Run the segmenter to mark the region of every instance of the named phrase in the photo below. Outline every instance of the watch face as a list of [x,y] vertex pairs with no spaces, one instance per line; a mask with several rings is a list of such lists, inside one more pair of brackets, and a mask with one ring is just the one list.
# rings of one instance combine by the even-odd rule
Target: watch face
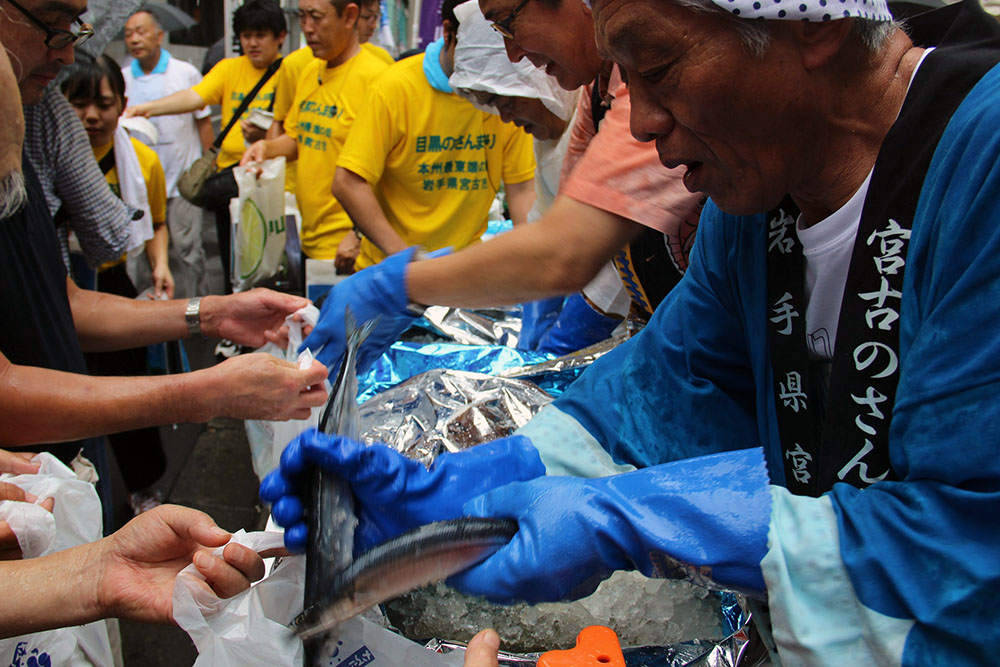
[[185,313],[185,319],[190,335],[200,334],[200,303],[201,297],[195,297],[188,301]]

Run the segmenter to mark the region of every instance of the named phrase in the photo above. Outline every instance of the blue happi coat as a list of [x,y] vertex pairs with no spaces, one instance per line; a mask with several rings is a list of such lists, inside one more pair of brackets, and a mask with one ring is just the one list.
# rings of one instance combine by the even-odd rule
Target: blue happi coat
[[[523,430],[540,449],[551,473],[563,461],[567,473],[591,475],[761,445],[773,487],[767,555],[760,564],[768,591],[774,634],[784,664],[980,665],[993,663],[1000,632],[996,609],[1000,594],[1000,253],[1000,68],[992,67],[962,100],[936,145],[913,222],[900,310],[899,383],[889,431],[889,455],[897,481],[880,481],[862,490],[839,482],[819,498],[793,496],[784,488],[785,470],[777,426],[766,298],[768,232],[765,216],[737,217],[724,214],[710,202],[705,208],[686,277],[663,302],[644,332],[594,364],[565,394]],[[983,14],[973,20],[994,21],[968,1],[960,11]]]

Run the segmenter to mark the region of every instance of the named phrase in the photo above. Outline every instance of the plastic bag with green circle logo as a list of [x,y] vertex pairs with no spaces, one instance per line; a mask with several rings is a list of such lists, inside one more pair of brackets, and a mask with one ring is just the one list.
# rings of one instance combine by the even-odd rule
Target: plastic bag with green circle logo
[[285,157],[278,157],[261,163],[235,168],[233,174],[239,189],[239,196],[230,201],[232,225],[232,283],[234,292],[245,291],[274,276],[280,267],[285,247],[285,199],[284,195]]

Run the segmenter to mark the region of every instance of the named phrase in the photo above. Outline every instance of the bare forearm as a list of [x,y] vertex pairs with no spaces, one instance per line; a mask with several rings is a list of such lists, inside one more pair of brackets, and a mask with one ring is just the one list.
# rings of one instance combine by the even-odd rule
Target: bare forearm
[[203,151],[207,151],[214,141],[214,134],[210,117],[203,117],[205,118],[195,119],[199,136]]
[[0,391],[0,442],[6,445],[24,445],[71,440],[169,423],[190,422],[203,422],[213,417],[212,403],[215,397],[213,373],[210,369],[175,375],[143,377],[94,377],[28,366],[8,365],[3,375],[3,384]]
[[154,237],[145,243],[145,249],[150,268],[155,269],[168,261],[169,232],[166,224],[164,223],[154,226]]
[[349,170],[337,167],[333,187],[333,194],[343,206],[358,229],[372,242],[388,255],[404,250],[408,246],[391,226],[381,208],[372,188],[364,178]]
[[192,112],[205,107],[205,102],[202,97],[191,89],[185,89],[159,99],[136,106],[146,111],[144,115],[153,116],[171,115]]
[[298,153],[296,140],[287,134],[281,134],[273,139],[268,139],[264,141],[265,153],[265,159],[269,159],[281,156],[285,157],[287,162],[296,161]]
[[286,133],[284,128],[283,121],[279,121],[275,120],[267,131],[265,138],[269,140],[276,139]]
[[[82,349],[86,352],[99,352],[126,349],[189,337],[185,314],[188,300],[182,299],[159,301],[137,300],[81,289],[68,280],[67,288],[76,331]],[[201,303],[201,331],[208,337],[219,337],[216,332],[218,321],[214,315],[221,300],[227,298],[219,296],[205,296]]]
[[101,541],[61,551],[45,557],[22,560],[0,562],[0,596],[5,601],[0,607],[0,639],[60,627],[73,626],[93,621],[103,617],[97,598],[97,588],[99,560],[97,554],[101,548]]
[[560,197],[544,218],[529,225],[522,225],[489,241],[440,258],[415,262],[407,269],[407,286],[410,299],[421,304],[474,308],[518,303],[576,291],[586,285],[603,265],[643,228],[636,223],[565,197]]
[[505,184],[507,201],[512,223],[516,226],[527,222],[528,215],[535,200],[536,195],[534,185],[534,178],[527,181],[514,184]]

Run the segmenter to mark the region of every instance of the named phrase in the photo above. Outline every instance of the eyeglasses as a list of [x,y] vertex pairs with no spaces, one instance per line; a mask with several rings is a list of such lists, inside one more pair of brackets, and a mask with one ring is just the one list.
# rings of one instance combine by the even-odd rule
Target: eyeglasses
[[522,0],[503,21],[491,21],[491,27],[506,39],[513,40],[514,36],[512,24],[516,19],[519,12],[527,5],[530,0]]
[[45,33],[44,44],[49,48],[55,50],[61,49],[71,45],[79,45],[94,35],[94,29],[90,24],[77,22],[81,29],[77,32],[50,27],[14,0],[6,0],[30,21]]

